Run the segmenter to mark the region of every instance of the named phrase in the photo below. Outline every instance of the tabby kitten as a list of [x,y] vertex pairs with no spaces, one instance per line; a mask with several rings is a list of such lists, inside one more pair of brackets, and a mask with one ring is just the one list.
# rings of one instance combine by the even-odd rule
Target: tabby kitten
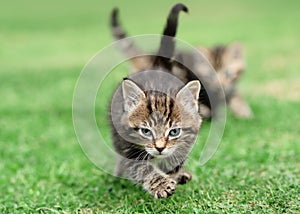
[[[184,85],[179,79],[170,74],[169,69],[173,67],[172,62],[167,58],[157,56],[147,70],[139,72],[124,79],[121,85],[117,90],[112,100],[110,113],[112,134],[114,147],[119,156],[119,160],[116,169],[116,175],[125,177],[136,183],[142,184],[143,188],[156,198],[165,198],[173,194],[177,184],[182,184],[191,180],[191,175],[183,170],[184,163],[191,148],[194,143],[201,124],[202,120],[198,113],[198,100],[201,87],[199,80],[191,81]],[[168,36],[162,38],[160,47],[158,53],[163,52],[171,58],[173,54],[175,46],[172,37],[176,35],[178,15],[181,10],[187,12],[187,7],[182,4],[176,4],[170,11],[165,29],[163,35]]]
[[[249,118],[253,115],[250,107],[240,94],[237,88],[237,81],[245,69],[245,60],[242,46],[238,43],[234,43],[226,46],[225,45],[221,45],[209,48],[201,47],[197,48],[208,60],[217,72],[217,75],[224,90],[225,94],[225,98],[231,110],[236,117],[241,118]],[[118,15],[117,11],[113,11],[111,18],[111,28],[113,36],[117,40],[127,38],[126,40],[122,40],[118,43],[119,47],[118,48],[129,58],[132,64],[134,73],[145,69],[149,69],[152,65],[154,57],[150,55],[144,55],[145,53],[136,46],[127,36],[125,32],[122,28],[118,20]],[[201,66],[197,65],[197,60],[190,62],[193,58],[192,53],[181,52],[176,53],[174,57],[175,59],[183,62],[183,64],[190,64],[190,66],[194,67],[193,72],[201,76],[203,73]],[[202,107],[200,113],[204,118],[210,118],[212,115],[210,102],[204,87],[203,86],[199,102]],[[174,66],[170,72],[186,83],[192,80],[199,79],[185,68],[179,69],[177,68],[181,66]],[[212,89],[216,87],[215,82],[212,81],[207,84]],[[131,56],[142,55],[141,57],[133,57]]]

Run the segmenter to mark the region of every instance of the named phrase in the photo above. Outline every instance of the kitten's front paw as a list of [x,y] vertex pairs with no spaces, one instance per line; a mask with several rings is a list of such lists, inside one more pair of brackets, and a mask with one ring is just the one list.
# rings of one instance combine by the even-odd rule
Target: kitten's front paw
[[156,198],[166,198],[172,195],[173,195],[174,192],[176,187],[176,181],[168,177],[161,177],[159,178],[155,178],[149,182],[149,186],[144,186],[148,191],[148,192]]

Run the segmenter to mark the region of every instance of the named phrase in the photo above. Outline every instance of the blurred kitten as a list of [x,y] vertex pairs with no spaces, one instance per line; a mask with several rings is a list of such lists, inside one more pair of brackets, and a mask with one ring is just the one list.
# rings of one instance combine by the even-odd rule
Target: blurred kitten
[[[237,88],[237,81],[245,69],[245,61],[244,52],[241,44],[237,43],[233,43],[228,45],[221,45],[209,48],[199,46],[197,48],[208,60],[217,72],[217,75],[225,93],[225,97],[226,101],[234,115],[239,118],[251,118],[253,115],[250,107],[240,94]],[[145,55],[145,53],[135,45],[133,41],[128,37],[120,24],[118,20],[118,13],[116,12],[111,15],[111,30],[116,41],[124,38],[128,38],[118,43],[118,48],[130,59],[134,72],[136,72],[151,68],[153,61],[155,57],[151,55]],[[175,60],[183,62],[182,64],[190,64],[193,68],[193,74],[187,69],[179,66],[173,67],[171,73],[175,75],[185,83],[192,80],[198,79],[194,74],[204,75],[205,69],[202,69],[202,64],[198,62],[192,55],[192,53],[182,52],[176,52],[174,56]],[[204,87],[202,87],[200,98],[200,114],[205,118],[210,118],[212,115],[210,102]],[[216,84],[214,81],[209,82],[209,78],[205,78],[210,88],[214,88]],[[138,55],[144,55],[139,57],[132,57]]]

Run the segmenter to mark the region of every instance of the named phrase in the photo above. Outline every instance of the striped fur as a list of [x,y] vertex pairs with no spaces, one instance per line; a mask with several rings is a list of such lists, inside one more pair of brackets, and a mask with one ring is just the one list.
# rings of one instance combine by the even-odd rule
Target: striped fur
[[[123,176],[133,181],[133,182],[142,184],[143,188],[156,198],[165,198],[173,194],[178,183],[182,184],[187,182],[191,179],[191,175],[183,170],[183,166],[190,150],[194,143],[202,122],[202,120],[198,113],[199,108],[197,102],[201,86],[198,80],[188,82],[186,85],[178,86],[174,85],[170,80],[166,82],[164,78],[165,72],[172,68],[173,64],[169,59],[161,58],[156,58],[150,67],[157,71],[151,70],[142,72],[145,76],[141,78],[134,76],[124,79],[121,85],[117,90],[112,101],[110,114],[112,125],[111,127],[114,147],[119,155],[119,160],[116,170],[116,175]],[[172,9],[169,15],[164,34],[172,37],[176,35],[178,12],[182,10],[187,12],[187,8],[181,4],[177,4]],[[173,57],[174,47],[167,50],[164,47],[170,47],[170,41],[162,38],[159,51],[164,51],[168,56]],[[163,86],[167,87],[165,92],[158,89]],[[111,23],[116,26],[116,19]],[[116,11],[115,9],[112,16],[116,16]],[[125,34],[121,30],[119,33]]]

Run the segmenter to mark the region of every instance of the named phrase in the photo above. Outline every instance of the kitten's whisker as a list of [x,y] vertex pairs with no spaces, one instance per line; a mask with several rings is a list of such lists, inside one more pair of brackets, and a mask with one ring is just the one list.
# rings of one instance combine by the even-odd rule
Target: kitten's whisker
[[[141,151],[141,152],[135,160],[143,161],[145,158],[143,155],[146,153],[147,154],[148,153],[144,150]],[[140,155],[142,158],[143,159],[140,159]],[[144,155],[146,156],[148,155]]]
[[133,150],[132,152],[128,154],[128,157],[129,159],[138,154],[139,154],[138,157],[141,155],[139,153],[144,151],[142,150]]

